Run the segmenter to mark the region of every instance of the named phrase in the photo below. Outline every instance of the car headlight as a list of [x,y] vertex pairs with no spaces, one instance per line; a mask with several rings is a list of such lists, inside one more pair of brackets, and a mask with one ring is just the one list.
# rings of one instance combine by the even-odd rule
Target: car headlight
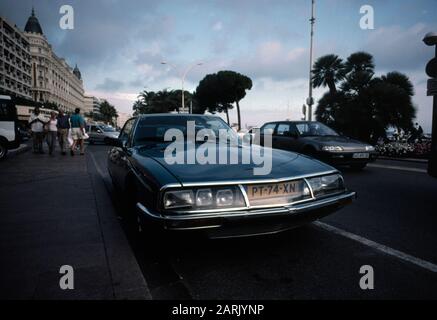
[[332,152],[340,152],[344,150],[341,146],[323,146],[322,149],[323,151]]
[[332,174],[334,175],[329,175],[307,179],[307,180],[311,187],[315,197],[319,197],[325,195],[333,193],[337,193],[345,190],[344,182],[342,176],[339,174]]
[[233,208],[241,208],[246,206],[244,198],[239,187],[235,186],[225,186],[221,187],[207,188],[202,187],[180,190],[171,190],[164,193],[163,200],[163,206],[164,210],[175,211],[188,211]]
[[367,151],[375,151],[375,148],[374,147],[369,145],[370,146],[366,146],[365,149]]

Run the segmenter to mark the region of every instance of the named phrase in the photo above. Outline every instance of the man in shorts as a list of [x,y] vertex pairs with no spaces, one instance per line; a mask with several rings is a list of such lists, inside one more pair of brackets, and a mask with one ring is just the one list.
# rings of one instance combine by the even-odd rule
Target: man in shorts
[[71,131],[71,135],[74,142],[73,143],[70,152],[71,156],[74,156],[74,151],[76,147],[78,143],[80,147],[80,155],[84,155],[84,135],[85,123],[84,119],[80,114],[80,109],[76,107],[74,114],[70,117]]

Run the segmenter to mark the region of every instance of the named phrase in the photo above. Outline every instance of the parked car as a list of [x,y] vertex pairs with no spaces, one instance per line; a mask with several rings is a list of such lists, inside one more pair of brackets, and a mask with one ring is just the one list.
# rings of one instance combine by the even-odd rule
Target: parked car
[[[230,154],[239,154],[243,148],[255,148],[271,152],[272,169],[270,173],[264,176],[253,176],[254,164],[169,164],[164,156],[167,146],[173,142],[163,141],[166,130],[176,128],[187,131],[187,121],[195,122],[196,131],[208,128],[216,132],[225,129],[232,139],[236,133],[219,117],[202,115],[158,114],[138,116],[127,121],[118,138],[111,141],[113,146],[108,155],[108,168],[115,189],[124,196],[128,205],[127,212],[134,213],[134,219],[139,231],[162,230],[171,230],[184,231],[196,230],[212,238],[221,238],[275,233],[305,224],[330,214],[352,201],[356,193],[347,190],[342,176],[339,171],[324,163],[296,153],[269,149],[258,146],[244,146],[240,144],[226,144]],[[185,140],[181,155],[186,159],[188,146]],[[202,145],[195,143],[194,147],[197,151]]]
[[112,138],[117,138],[119,134],[119,133],[116,129],[110,126],[104,125],[94,124],[90,124],[86,126],[86,131],[89,136],[88,142],[91,144],[98,142],[102,143],[109,144],[109,140]]
[[0,160],[4,159],[10,149],[14,149],[19,147],[20,143],[20,138],[17,123],[18,123],[17,112],[15,104],[10,96],[0,95]]
[[23,141],[28,141],[31,137],[31,135],[29,131],[26,127],[19,127],[18,130],[19,135],[20,139],[20,141],[25,142]]
[[319,122],[299,121],[285,121],[283,122],[273,122],[264,124],[259,132],[261,136],[260,140],[263,144],[263,136],[267,129],[272,133],[272,147],[274,148],[297,152],[311,156],[329,164],[336,165],[348,165],[355,169],[364,169],[368,163],[376,160],[378,154],[373,146],[341,135],[327,126]]

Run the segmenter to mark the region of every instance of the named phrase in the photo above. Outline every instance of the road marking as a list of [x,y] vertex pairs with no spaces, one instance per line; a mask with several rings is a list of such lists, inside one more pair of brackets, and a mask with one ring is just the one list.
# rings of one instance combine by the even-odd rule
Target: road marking
[[325,230],[347,238],[355,241],[372,248],[376,250],[399,259],[413,264],[427,270],[432,272],[437,273],[437,265],[432,263],[410,255],[392,248],[386,246],[352,233],[343,230],[325,223],[318,221],[312,223],[318,227]]
[[382,165],[376,164],[368,164],[368,167],[381,168],[397,170],[406,171],[423,173],[427,173],[427,170],[423,169],[415,168],[411,168],[399,166]]
[[97,162],[93,153],[89,152],[88,154],[91,156],[91,160],[92,159],[97,171],[102,178],[103,178],[104,180],[105,176],[102,169],[100,167]]

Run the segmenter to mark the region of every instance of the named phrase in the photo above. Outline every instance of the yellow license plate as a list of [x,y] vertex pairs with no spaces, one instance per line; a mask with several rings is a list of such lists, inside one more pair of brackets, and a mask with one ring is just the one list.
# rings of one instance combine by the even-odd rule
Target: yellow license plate
[[303,181],[293,181],[289,182],[278,183],[270,184],[247,185],[247,193],[249,201],[254,200],[268,199],[275,198],[293,198],[302,195],[303,191]]

